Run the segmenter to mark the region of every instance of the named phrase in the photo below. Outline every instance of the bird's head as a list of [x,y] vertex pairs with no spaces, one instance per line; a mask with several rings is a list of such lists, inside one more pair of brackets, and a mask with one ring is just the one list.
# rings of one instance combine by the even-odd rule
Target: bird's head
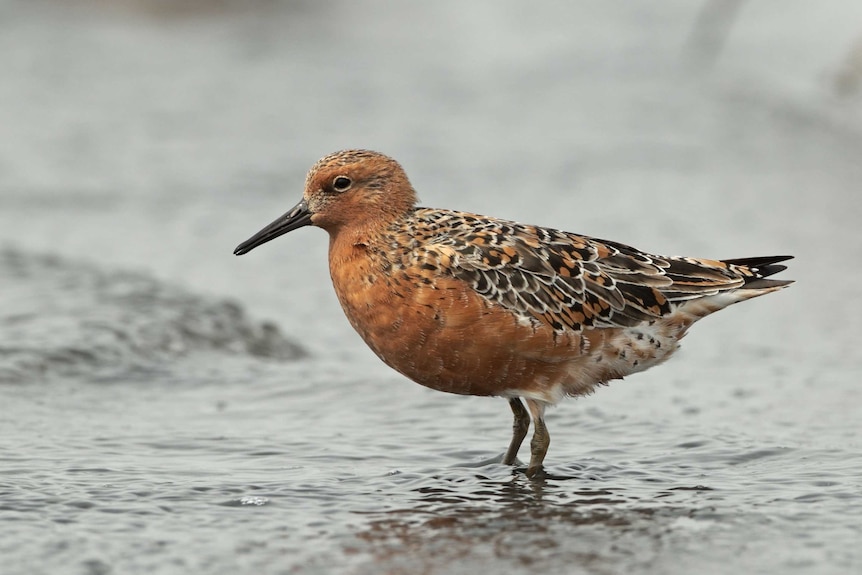
[[302,200],[293,208],[236,248],[234,254],[243,255],[256,247],[290,231],[309,225],[321,227],[333,235],[345,229],[361,230],[384,225],[412,209],[416,202],[416,194],[403,169],[395,160],[377,152],[365,150],[345,150],[323,157],[311,168],[307,176]]

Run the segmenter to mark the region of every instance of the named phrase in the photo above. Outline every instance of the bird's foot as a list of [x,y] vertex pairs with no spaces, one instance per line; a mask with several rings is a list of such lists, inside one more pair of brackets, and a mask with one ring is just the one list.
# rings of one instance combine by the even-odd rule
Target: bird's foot
[[544,467],[541,465],[533,467],[528,467],[525,472],[525,475],[529,478],[533,480],[541,480],[547,477]]

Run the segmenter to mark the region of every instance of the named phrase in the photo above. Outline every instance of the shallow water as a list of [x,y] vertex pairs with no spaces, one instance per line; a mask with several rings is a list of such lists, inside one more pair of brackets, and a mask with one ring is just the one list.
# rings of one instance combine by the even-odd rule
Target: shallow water
[[[862,569],[862,485],[859,297],[862,126],[859,95],[835,92],[832,77],[843,70],[862,12],[836,0],[808,10],[773,1],[746,4],[714,61],[698,60],[692,29],[699,6],[685,1],[638,8],[579,2],[568,7],[437,3],[422,7],[340,4],[326,10],[302,2],[198,3],[186,10],[131,1],[120,3],[0,2],[0,215],[0,573],[539,573],[851,573]],[[548,478],[532,481],[498,462],[509,438],[510,412],[503,400],[443,395],[412,384],[380,363],[346,324],[327,279],[325,233],[302,229],[237,260],[230,250],[297,201],[307,166],[325,153],[353,145],[378,149],[402,160],[425,204],[469,210],[620,240],[654,252],[726,258],[792,252],[791,289],[729,309],[695,327],[672,362],[549,411]]]

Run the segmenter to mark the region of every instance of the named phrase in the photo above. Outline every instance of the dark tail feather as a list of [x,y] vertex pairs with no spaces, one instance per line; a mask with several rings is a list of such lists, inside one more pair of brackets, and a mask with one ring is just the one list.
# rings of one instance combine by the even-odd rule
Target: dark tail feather
[[767,256],[765,257],[758,257],[720,260],[724,263],[739,266],[743,266],[754,272],[755,276],[746,279],[744,285],[744,289],[761,289],[779,287],[791,284],[793,280],[773,280],[763,279],[785,270],[788,267],[777,263],[793,259],[793,256]]

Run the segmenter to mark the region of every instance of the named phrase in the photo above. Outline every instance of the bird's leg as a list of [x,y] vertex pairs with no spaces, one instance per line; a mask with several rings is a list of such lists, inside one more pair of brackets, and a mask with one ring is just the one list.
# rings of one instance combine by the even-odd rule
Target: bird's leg
[[514,464],[517,458],[518,451],[527,433],[530,423],[530,417],[519,397],[509,398],[509,404],[514,415],[513,428],[513,435],[508,449],[503,459],[503,464],[510,465]]
[[546,405],[535,400],[526,399],[526,402],[532,416],[534,428],[534,433],[531,442],[531,459],[526,474],[529,477],[533,477],[544,469],[542,465],[550,443],[550,437],[543,418]]

